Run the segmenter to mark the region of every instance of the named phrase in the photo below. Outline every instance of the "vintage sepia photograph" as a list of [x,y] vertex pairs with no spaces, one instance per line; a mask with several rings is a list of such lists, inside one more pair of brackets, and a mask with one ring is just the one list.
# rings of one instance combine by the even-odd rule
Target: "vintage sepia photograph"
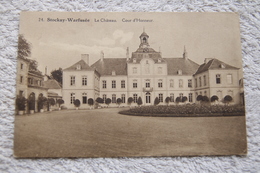
[[247,154],[247,148],[241,43],[240,38],[239,15],[235,13],[145,13],[133,12],[129,13],[107,12],[22,12],[20,18],[18,45],[14,137],[14,156],[18,158],[93,157],[137,157],[166,156],[243,155]]

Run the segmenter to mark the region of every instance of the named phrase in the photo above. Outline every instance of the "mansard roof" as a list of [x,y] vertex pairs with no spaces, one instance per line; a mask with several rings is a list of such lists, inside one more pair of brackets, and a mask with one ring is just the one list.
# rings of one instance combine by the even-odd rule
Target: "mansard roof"
[[195,73],[199,66],[198,64],[194,62],[189,59],[186,59],[182,57],[180,58],[162,58],[166,61],[167,65],[168,75],[178,75],[178,70],[180,70],[182,71],[182,75],[193,75]]
[[234,70],[240,69],[239,68],[229,65],[219,60],[214,58],[214,59],[209,60],[208,62],[204,63],[201,65],[199,67],[195,74],[195,75],[209,70],[211,69],[226,70],[228,69],[229,70],[233,69]]
[[54,79],[49,79],[46,81],[44,81],[44,87],[48,88],[49,89],[61,89],[62,88],[61,84]]
[[84,60],[81,60],[71,66],[63,70],[64,71],[76,71],[77,70],[77,66],[80,65],[80,70],[83,71],[81,70],[86,71],[94,71],[94,69],[89,66]]
[[127,69],[126,58],[105,58],[102,60],[100,59],[92,65],[90,66],[93,68],[97,70],[100,74],[101,75],[112,75],[112,71],[115,71],[115,74],[118,75],[127,75]]

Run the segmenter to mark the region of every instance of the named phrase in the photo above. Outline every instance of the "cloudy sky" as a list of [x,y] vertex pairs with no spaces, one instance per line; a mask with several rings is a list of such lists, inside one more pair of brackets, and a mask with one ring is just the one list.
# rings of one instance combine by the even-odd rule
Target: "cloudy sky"
[[[51,71],[60,67],[64,69],[75,63],[81,59],[81,54],[89,54],[90,58],[90,65],[97,61],[100,57],[100,52],[103,51],[106,58],[126,58],[126,48],[129,47],[130,53],[136,50],[140,43],[139,37],[145,27],[146,33],[150,36],[149,41],[151,47],[158,51],[160,46],[163,58],[176,57],[181,57],[183,52],[184,44],[189,58],[199,64],[202,64],[205,58],[216,58],[236,67],[241,67],[241,55],[240,34],[238,16],[233,13],[135,13],[81,13],[51,12],[26,12],[21,15],[20,32],[32,45],[32,54],[30,58],[37,60],[39,63],[39,68],[43,73],[46,66],[48,67],[48,74]],[[68,19],[66,18],[83,19],[88,19],[90,22],[62,22],[56,20],[58,19]],[[115,20],[118,22],[94,22],[101,19]],[[133,19],[149,20],[153,22],[138,22]],[[50,19],[57,21],[50,23]]]

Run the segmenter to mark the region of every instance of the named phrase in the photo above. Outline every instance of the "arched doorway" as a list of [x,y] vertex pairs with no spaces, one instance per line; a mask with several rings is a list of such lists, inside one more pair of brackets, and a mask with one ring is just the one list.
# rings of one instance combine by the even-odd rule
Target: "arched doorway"
[[35,111],[35,101],[36,103],[35,97],[35,93],[33,92],[29,95],[28,100],[28,110],[30,111],[32,111],[30,110]]
[[150,92],[147,92],[145,96],[146,100],[145,98],[146,104],[150,104],[151,102],[151,96]]

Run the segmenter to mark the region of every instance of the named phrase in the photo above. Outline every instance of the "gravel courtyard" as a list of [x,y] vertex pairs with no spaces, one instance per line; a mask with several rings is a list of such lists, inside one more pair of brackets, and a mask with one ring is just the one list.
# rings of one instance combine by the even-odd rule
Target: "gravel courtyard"
[[125,108],[108,108],[106,109],[84,110],[68,110],[39,113],[31,115],[15,116],[15,123],[14,155],[17,157],[109,157],[142,156],[163,156],[196,155],[224,155],[238,153],[245,154],[246,150],[246,146],[245,117],[241,116],[235,117],[203,117],[187,118],[165,117],[144,117],[121,115],[116,112]]

